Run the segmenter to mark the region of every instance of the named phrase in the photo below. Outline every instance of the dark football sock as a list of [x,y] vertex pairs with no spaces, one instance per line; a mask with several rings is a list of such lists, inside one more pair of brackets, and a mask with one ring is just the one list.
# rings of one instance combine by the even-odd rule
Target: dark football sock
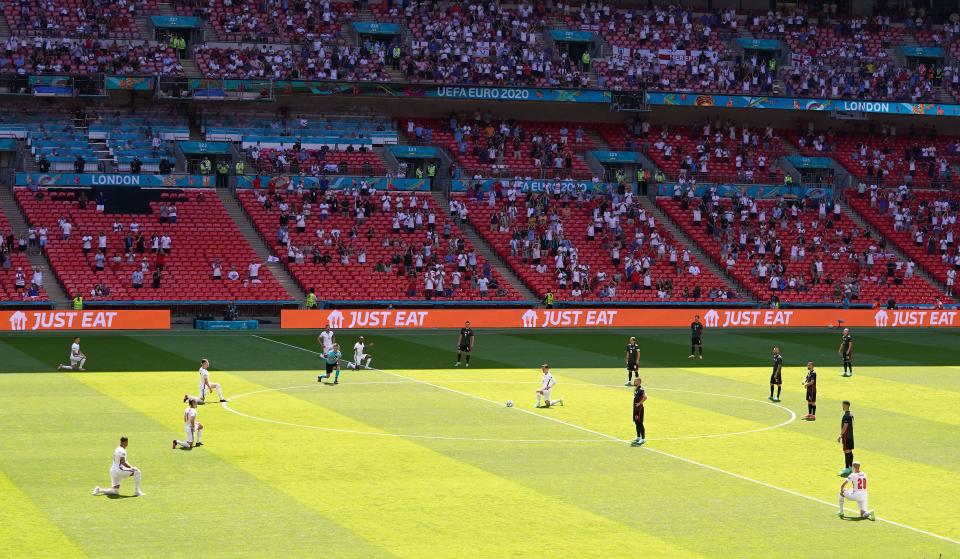
[[781,393],[781,388],[782,388],[779,384],[777,387],[777,397],[779,400]]

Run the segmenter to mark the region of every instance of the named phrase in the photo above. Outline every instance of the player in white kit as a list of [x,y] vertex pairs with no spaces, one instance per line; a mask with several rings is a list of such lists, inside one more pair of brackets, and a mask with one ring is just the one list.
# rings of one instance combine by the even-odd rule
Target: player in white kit
[[80,348],[80,339],[77,335],[73,340],[71,347],[69,360],[70,364],[66,365],[62,363],[58,365],[58,370],[72,370],[85,371],[86,356],[83,353]]
[[133,477],[135,484],[135,496],[142,496],[146,494],[140,490],[141,476],[141,471],[127,462],[126,457],[126,448],[128,445],[128,437],[122,436],[120,440],[120,444],[115,450],[111,467],[109,473],[112,486],[110,489],[101,489],[98,485],[93,489],[93,495],[119,495],[119,490],[121,483],[124,478]]
[[[852,464],[853,472],[845,480],[840,488],[838,517],[844,518],[844,498],[854,500],[858,503],[860,511],[860,517],[875,520],[875,514],[873,510],[868,510],[867,475],[860,470],[861,463],[855,460]],[[848,484],[852,487],[849,490],[845,489]]]
[[563,405],[563,399],[553,400],[550,399],[552,388],[557,384],[554,378],[550,372],[549,365],[545,363],[542,366],[542,374],[543,372],[541,388],[536,391],[537,401],[535,408],[541,408],[541,400],[542,398],[544,403],[542,407],[548,408],[553,405]]
[[[221,403],[227,402],[229,400],[224,399],[221,386],[219,383],[214,383],[210,382],[209,371],[208,371],[210,364],[207,359],[202,359],[199,371],[200,377],[200,382],[198,392],[199,396],[197,398],[199,403],[201,404],[205,403],[205,397],[207,392],[213,392],[215,389]],[[185,394],[184,401],[188,399]]]
[[195,446],[202,446],[201,438],[203,431],[203,424],[197,421],[197,400],[191,398],[189,401],[189,407],[184,410],[184,429],[186,437],[185,441],[173,439],[171,449],[176,449],[178,446],[185,449],[189,449]]
[[332,349],[335,342],[335,334],[328,324],[328,327],[319,334],[317,339],[322,347],[323,354],[325,355]]
[[353,368],[357,370],[363,367],[370,368],[370,363],[372,360],[372,356],[364,352],[366,347],[372,347],[374,343],[366,343],[363,336],[360,336],[357,342],[355,343],[354,348]]

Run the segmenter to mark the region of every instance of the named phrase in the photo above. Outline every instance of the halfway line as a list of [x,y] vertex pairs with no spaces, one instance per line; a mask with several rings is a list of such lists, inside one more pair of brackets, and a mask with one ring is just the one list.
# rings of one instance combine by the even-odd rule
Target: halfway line
[[[745,481],[751,482],[771,489],[832,507],[837,504],[774,485],[749,477],[683,457],[645,446],[641,449]],[[515,406],[514,410],[563,425],[604,438],[625,443],[631,441],[622,439],[578,425],[548,416],[535,413]],[[479,396],[385,370],[375,368],[371,369],[403,379],[419,383],[449,392],[495,404],[501,407],[502,403]],[[878,521],[906,529],[960,546],[960,542],[950,538],[881,517],[876,517]],[[317,355],[323,355],[319,352],[304,348],[262,336],[251,334],[256,338]]]

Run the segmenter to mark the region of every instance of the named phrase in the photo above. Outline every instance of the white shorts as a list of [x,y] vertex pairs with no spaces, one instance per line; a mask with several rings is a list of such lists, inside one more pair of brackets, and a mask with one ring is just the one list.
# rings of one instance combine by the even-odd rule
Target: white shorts
[[361,362],[367,358],[369,354],[362,353],[360,354],[355,354],[354,357],[354,363],[359,366]]
[[551,391],[549,388],[548,390],[544,390],[542,391],[542,395],[544,399],[549,401],[551,398]]
[[76,357],[70,356],[70,361],[71,365],[77,365],[85,358],[81,357]]
[[842,494],[844,498],[856,501],[858,504],[861,511],[864,511],[868,510],[868,497],[866,491],[852,490],[845,490]]
[[116,469],[110,469],[110,477],[112,486],[119,486],[122,480],[132,477],[133,472],[131,471]]
[[186,437],[186,442],[191,443],[193,443],[194,439],[194,432],[189,425],[185,425],[184,430]]

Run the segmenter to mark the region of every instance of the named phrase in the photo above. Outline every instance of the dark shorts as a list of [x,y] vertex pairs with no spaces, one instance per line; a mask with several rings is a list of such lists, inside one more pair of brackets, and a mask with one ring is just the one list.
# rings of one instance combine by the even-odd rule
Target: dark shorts
[[770,380],[770,384],[775,385],[781,385],[782,383],[782,377],[781,373],[776,373],[771,375]]
[[627,363],[626,367],[628,371],[632,371],[636,372],[638,369],[638,363],[636,362],[627,362]]
[[327,374],[331,374],[331,373],[339,368],[339,363],[325,363],[326,367],[326,372]]
[[702,338],[700,337],[693,337],[691,341],[692,345],[698,345],[696,346],[702,345]]
[[815,402],[816,400],[816,389],[807,388],[806,393],[806,400],[809,402]]
[[469,344],[460,344],[458,347],[458,351],[461,352],[469,353],[471,350]]
[[855,447],[854,443],[854,439],[851,435],[851,437],[844,437],[842,441],[843,447],[844,452],[852,451]]
[[846,362],[852,361],[852,353],[845,353],[847,354],[843,354],[843,360]]
[[640,405],[639,409],[635,408],[633,416],[633,421],[636,423],[642,423],[644,419],[644,407]]

